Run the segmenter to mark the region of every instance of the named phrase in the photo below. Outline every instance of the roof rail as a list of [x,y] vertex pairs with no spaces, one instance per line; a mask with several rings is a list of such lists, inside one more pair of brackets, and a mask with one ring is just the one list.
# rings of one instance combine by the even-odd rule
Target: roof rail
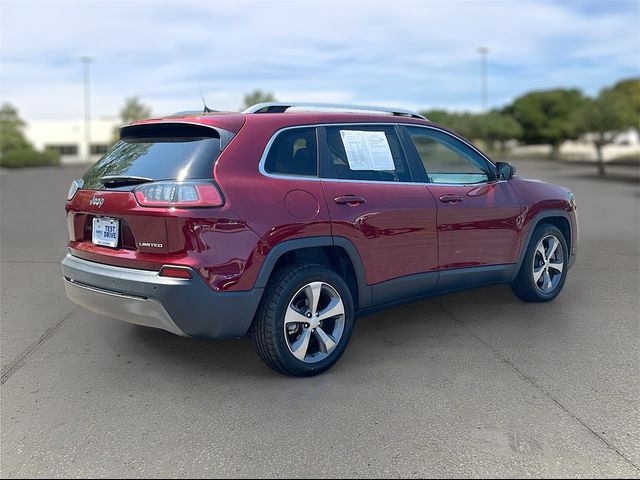
[[267,102],[254,105],[246,109],[243,113],[281,113],[291,108],[309,108],[315,110],[342,110],[358,112],[373,112],[390,114],[396,116],[401,116],[421,119],[426,120],[426,118],[418,113],[413,111],[404,109],[375,106],[324,103],[302,102]]

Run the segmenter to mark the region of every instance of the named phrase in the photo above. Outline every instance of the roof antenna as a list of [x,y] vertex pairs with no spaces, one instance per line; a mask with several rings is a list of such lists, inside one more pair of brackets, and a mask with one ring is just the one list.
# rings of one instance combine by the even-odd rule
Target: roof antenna
[[201,88],[199,88],[201,94],[203,106],[203,113],[211,113],[215,111],[213,110],[211,110],[207,105]]

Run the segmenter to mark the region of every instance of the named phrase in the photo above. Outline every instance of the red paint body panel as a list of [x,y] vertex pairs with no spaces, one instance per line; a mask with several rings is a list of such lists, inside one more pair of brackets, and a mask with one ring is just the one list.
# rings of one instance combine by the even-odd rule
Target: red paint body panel
[[[219,290],[252,288],[253,284],[241,283],[240,278],[253,261],[254,251],[261,244],[256,234],[227,207],[203,209],[172,209],[139,207],[132,192],[80,190],[67,205],[71,234],[69,246],[73,254],[90,261],[140,269],[158,270],[165,264],[190,266],[199,271],[212,287]],[[94,245],[85,226],[94,216],[107,216],[119,219],[122,225],[129,225],[135,241],[125,249],[122,244],[116,249]],[[89,201],[94,195],[105,199],[102,207],[90,206]],[[139,242],[149,242],[162,245],[162,247],[140,247]]]
[[[132,193],[119,191],[102,191],[80,190],[66,206],[70,231],[70,247],[74,255],[93,261],[121,266],[157,270],[161,265],[157,265],[155,261],[159,254],[167,254],[166,241],[166,208],[145,208],[139,207]],[[111,248],[93,245],[90,226],[95,216],[107,216],[118,218],[121,222],[121,231],[130,230],[135,239],[115,250]],[[154,242],[162,244],[163,248],[138,247],[136,243],[145,241]],[[90,205],[90,201],[94,196],[104,199],[104,203],[100,207]]]
[[[320,182],[302,178],[298,179],[294,178],[286,180],[264,176],[258,170],[258,164],[267,143],[274,133],[281,128],[293,125],[315,123],[315,117],[308,114],[290,114],[286,115],[262,115],[248,116],[245,128],[250,139],[237,140],[243,132],[234,139],[223,153],[214,168],[214,176],[224,193],[229,207],[241,218],[247,219],[248,225],[261,239],[266,246],[271,247],[284,240],[314,236],[326,236],[331,234],[331,227],[329,215]],[[285,205],[285,199],[288,193],[296,190],[304,191],[316,200],[317,214],[311,218],[302,219],[290,212]]]
[[[224,196],[226,205],[219,208],[191,209],[144,208],[139,206],[131,192],[80,190],[67,205],[70,240],[69,246],[73,254],[91,261],[141,269],[158,270],[164,265],[193,266],[214,290],[243,291],[253,288],[266,256],[273,247],[286,240],[319,236],[338,236],[348,238],[357,249],[365,269],[366,283],[370,285],[412,274],[447,269],[517,262],[533,220],[538,213],[551,209],[570,212],[572,226],[572,254],[577,243],[575,215],[570,204],[568,190],[558,186],[516,178],[479,187],[414,184],[343,182],[324,179],[278,178],[262,175],[257,167],[268,142],[276,131],[287,126],[339,123],[396,123],[434,125],[421,119],[365,114],[323,113],[288,113],[284,114],[235,114],[197,115],[146,120],[135,124],[173,122],[196,123],[221,128],[236,134],[216,161],[212,175]],[[87,224],[94,215],[115,217],[121,220],[122,242],[116,249],[92,245]],[[357,195],[366,199],[363,205],[338,205],[333,199],[342,195]],[[440,202],[439,196],[453,193],[463,196],[463,202],[452,204]],[[89,202],[94,195],[104,198],[102,207],[90,206]],[[162,243],[161,247],[139,246],[140,242]]]
[[[333,224],[333,235],[348,238],[353,242],[365,266],[367,284],[374,284],[410,274],[434,271],[438,266],[438,256],[436,222],[436,205],[434,199],[423,184],[362,183],[322,180]],[[334,198],[346,195],[360,196],[367,201],[362,204],[353,205],[335,203]]]
[[[501,264],[516,263],[519,250],[521,229],[517,224],[517,219],[523,210],[518,199],[509,182],[501,181],[478,186],[446,185],[429,184],[427,188],[431,191],[438,204],[437,223],[438,227],[439,269],[461,268]],[[458,203],[446,203],[439,200],[442,195],[457,195],[463,199]]]
[[[578,237],[578,228],[576,216],[576,212],[571,204],[570,199],[571,192],[567,188],[537,180],[518,177],[514,177],[510,182],[521,203],[525,208],[523,223],[523,235],[527,234],[531,226],[533,221],[537,215],[549,210],[564,211],[568,213],[571,223],[571,254],[575,255],[577,251]],[[520,250],[526,248],[526,245],[520,244]]]

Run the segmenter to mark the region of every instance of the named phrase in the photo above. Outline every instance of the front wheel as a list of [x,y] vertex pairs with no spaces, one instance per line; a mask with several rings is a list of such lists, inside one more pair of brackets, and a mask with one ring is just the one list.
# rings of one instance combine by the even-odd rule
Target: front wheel
[[352,333],[355,318],[353,300],[349,289],[344,280],[333,271],[321,265],[308,265],[288,268],[278,273],[269,285],[253,326],[253,339],[258,353],[268,366],[281,373],[297,376],[307,376],[316,375],[325,371],[338,361],[345,349]]
[[552,300],[559,294],[565,284],[569,255],[566,241],[561,231],[555,226],[548,224],[543,224],[536,227],[525,255],[518,275],[511,287],[516,296],[526,302],[543,302]]

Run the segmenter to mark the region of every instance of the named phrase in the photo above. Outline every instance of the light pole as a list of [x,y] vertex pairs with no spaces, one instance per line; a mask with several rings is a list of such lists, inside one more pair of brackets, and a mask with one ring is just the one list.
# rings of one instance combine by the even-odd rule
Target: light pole
[[91,150],[90,111],[90,65],[92,61],[92,57],[84,56],[80,57],[80,61],[83,65],[84,75],[84,103],[85,125],[86,160],[90,162],[91,154]]
[[476,50],[481,56],[481,107],[483,113],[487,111],[488,100],[487,62],[489,51],[489,47],[480,47]]

